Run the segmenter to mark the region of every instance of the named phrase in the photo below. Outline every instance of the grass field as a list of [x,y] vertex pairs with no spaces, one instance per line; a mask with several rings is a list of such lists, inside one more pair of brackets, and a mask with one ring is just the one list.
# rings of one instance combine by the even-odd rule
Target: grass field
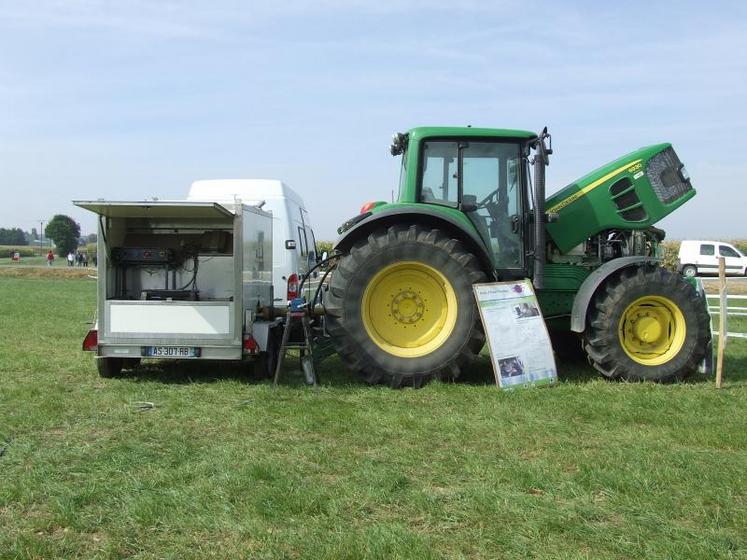
[[[91,356],[79,350],[95,305],[93,280],[0,276],[0,558],[747,558],[747,341],[729,340],[723,390],[704,379],[673,385],[610,383],[599,379],[583,364],[561,364],[562,382],[557,387],[501,393],[495,387],[486,361],[459,384],[432,384],[422,389],[397,391],[360,385],[333,358],[326,362],[318,392],[302,386],[291,368],[286,385],[276,390],[232,366],[183,367],[147,365],[130,378],[99,380]],[[731,321],[730,330],[747,330],[745,322]],[[153,402],[153,409],[137,408],[140,401]]]

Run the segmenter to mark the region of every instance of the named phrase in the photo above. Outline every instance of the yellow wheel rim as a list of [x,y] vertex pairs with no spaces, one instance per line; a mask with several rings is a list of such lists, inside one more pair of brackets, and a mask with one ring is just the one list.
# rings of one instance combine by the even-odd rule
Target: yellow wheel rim
[[457,317],[457,302],[455,292],[451,284],[443,274],[431,266],[416,261],[404,261],[387,266],[376,274],[366,287],[363,295],[361,312],[365,330],[373,342],[383,350],[398,357],[413,358],[427,355],[440,347],[453,332]]
[[666,297],[658,296],[644,296],[634,301],[625,309],[620,320],[618,332],[622,348],[631,359],[638,363],[648,366],[655,366],[663,364],[674,358],[679,352],[683,346],[686,334],[686,323],[683,314],[677,305]]

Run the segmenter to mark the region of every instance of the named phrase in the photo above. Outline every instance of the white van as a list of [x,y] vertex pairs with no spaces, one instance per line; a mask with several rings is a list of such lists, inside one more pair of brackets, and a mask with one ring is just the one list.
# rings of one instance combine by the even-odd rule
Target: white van
[[747,257],[731,244],[717,241],[695,240],[686,240],[681,242],[678,258],[679,262],[679,270],[687,277],[706,274],[718,274],[719,257],[725,257],[725,269],[727,275],[747,275]]
[[316,242],[307,211],[301,196],[280,180],[242,179],[228,179],[226,180],[200,180],[192,183],[187,199],[191,201],[232,202],[239,200],[245,204],[254,205],[272,213],[273,233],[273,274],[274,302],[285,303],[295,284],[296,289],[301,277],[309,271],[317,262]]

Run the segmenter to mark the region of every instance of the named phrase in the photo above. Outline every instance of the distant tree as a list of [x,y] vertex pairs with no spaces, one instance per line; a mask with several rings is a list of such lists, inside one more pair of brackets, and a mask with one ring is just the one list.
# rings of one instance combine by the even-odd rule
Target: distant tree
[[65,215],[55,215],[49,222],[45,228],[44,232],[46,236],[54,241],[59,256],[66,256],[70,251],[74,252],[78,246],[78,239],[80,235],[80,229],[78,224],[71,218]]
[[0,244],[7,245],[13,245],[20,246],[28,244],[23,230],[19,228],[0,228]]
[[31,233],[31,237],[33,240],[37,240],[39,239],[39,235],[37,230],[36,228],[32,228]]
[[86,242],[89,244],[98,242],[97,241],[97,235],[96,233],[92,233],[86,236]]

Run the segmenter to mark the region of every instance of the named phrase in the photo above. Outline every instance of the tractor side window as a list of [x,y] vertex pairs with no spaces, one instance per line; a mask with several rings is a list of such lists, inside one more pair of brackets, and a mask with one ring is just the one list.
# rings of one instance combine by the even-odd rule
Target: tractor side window
[[740,256],[735,250],[730,247],[722,245],[719,245],[719,255],[725,257],[735,257],[739,258]]
[[423,144],[422,174],[420,196],[421,202],[436,203],[456,207],[458,203],[458,184],[457,180],[458,158],[458,146],[456,142],[430,141]]
[[707,256],[714,256],[715,254],[715,250],[714,245],[706,244],[702,244],[700,250],[700,255]]

